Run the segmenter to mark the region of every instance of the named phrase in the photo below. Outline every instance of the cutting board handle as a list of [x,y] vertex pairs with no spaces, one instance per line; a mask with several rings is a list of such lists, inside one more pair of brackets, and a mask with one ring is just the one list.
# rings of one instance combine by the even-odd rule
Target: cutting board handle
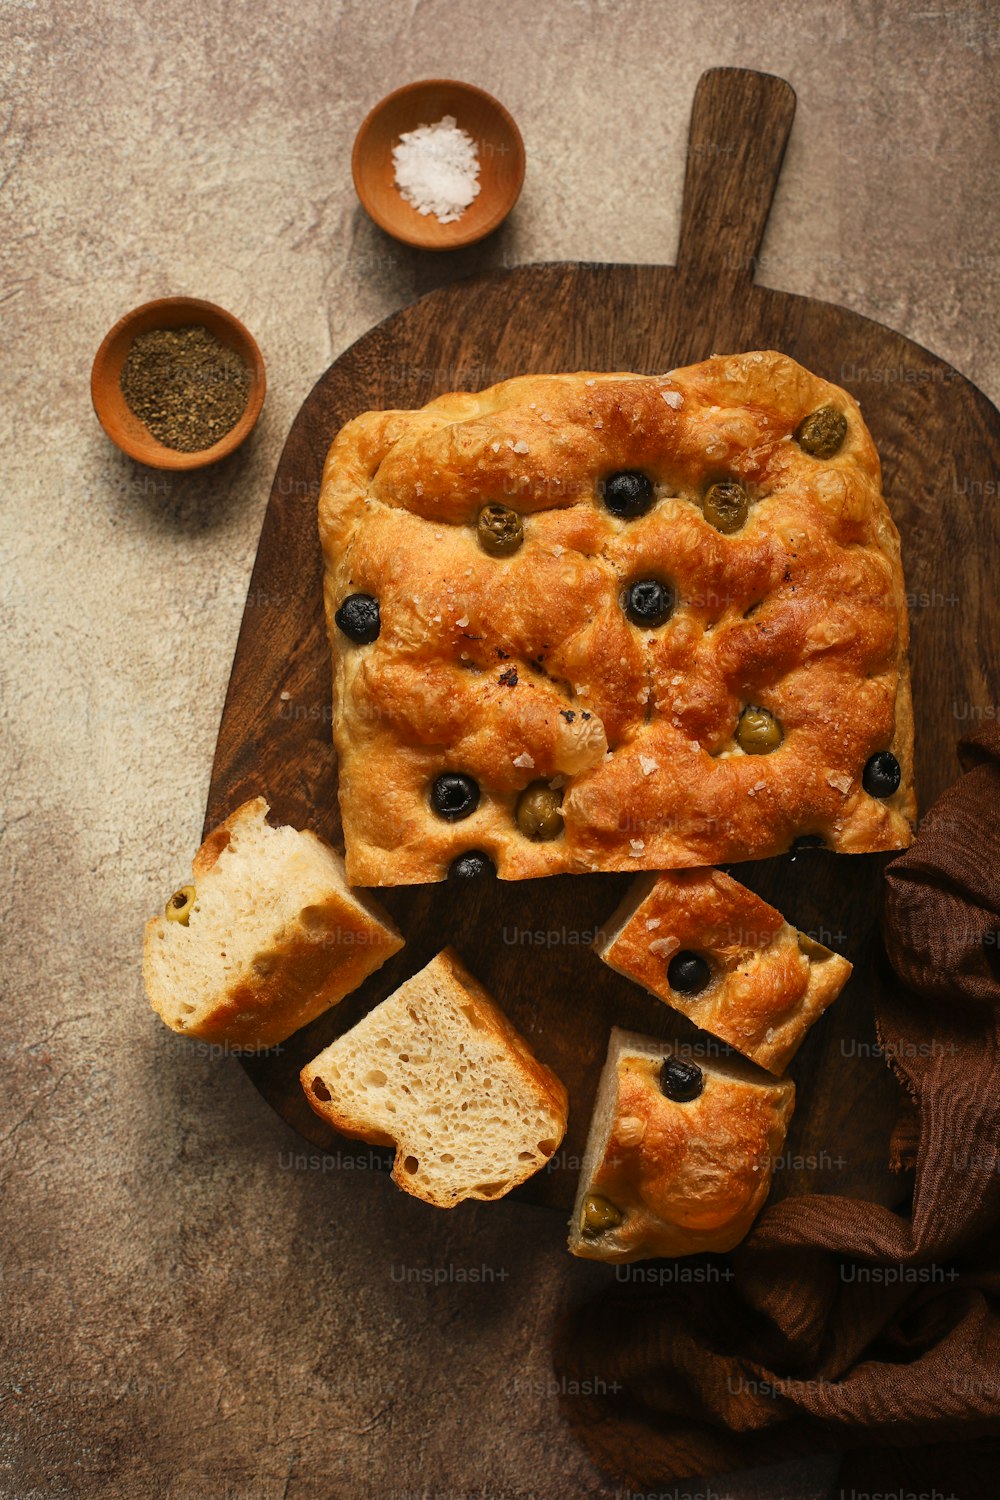
[[795,112],[796,94],[788,82],[772,75],[739,68],[716,68],[703,73],[697,86],[690,121],[687,164],[677,259],[677,271],[701,279],[752,277]]

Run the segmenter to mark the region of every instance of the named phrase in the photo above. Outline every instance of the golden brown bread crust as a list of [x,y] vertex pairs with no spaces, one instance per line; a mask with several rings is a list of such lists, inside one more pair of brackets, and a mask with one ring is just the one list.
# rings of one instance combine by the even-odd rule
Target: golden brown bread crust
[[663,1058],[671,1053],[670,1044],[646,1044],[656,1048],[654,1056],[629,1046],[627,1037],[616,1062],[617,1090],[613,1124],[605,1150],[586,1187],[625,1213],[621,1225],[593,1238],[572,1232],[570,1246],[577,1256],[615,1262],[731,1249],[745,1236],[769,1194],[775,1158],[779,1158],[794,1108],[794,1085],[790,1080],[733,1078],[699,1058],[704,1074],[704,1092],[691,1102],[676,1103],[665,1097],[657,1083]]
[[[166,923],[162,914],[150,919],[144,931],[144,975],[149,1002],[167,1024],[198,1040],[249,1051],[276,1046],[349,994],[405,944],[385,912],[352,893],[333,890],[325,900],[311,904],[283,929],[275,943],[256,953],[251,967],[235,971],[226,990],[219,993],[204,1014],[175,1021],[176,997],[161,990],[151,951]],[[208,834],[191,862],[195,885],[213,869],[241,819],[265,816],[269,808],[263,798],[247,801]],[[309,829],[300,834],[332,853]]]
[[[375,966],[370,960],[378,948],[353,949],[348,956],[339,946],[344,932],[340,902],[334,901],[316,909],[316,924],[308,929],[298,924],[283,935],[281,946],[259,956],[257,971],[238,979],[202,1021],[186,1026],[184,1034],[209,1042],[253,1050],[276,1046],[359,986]],[[386,960],[401,944],[391,944],[379,954],[379,962]]]
[[[517,879],[561,872],[700,866],[783,853],[799,834],[818,834],[841,853],[896,848],[910,843],[915,810],[905,597],[898,534],[883,500],[878,456],[853,398],[777,352],[722,356],[660,378],[625,374],[524,376],[477,394],[444,395],[420,411],[371,412],[345,426],[328,454],[319,506],[327,617],[334,664],[334,719],[348,876],[362,886],[440,880],[457,853],[476,847],[490,853],[502,878]],[[513,820],[518,792],[537,779],[561,778],[565,831],[552,842],[530,842]],[[679,602],[667,624],[649,632],[628,622],[619,601],[627,584],[652,575],[672,584]],[[610,473],[640,469],[657,484],[655,508],[631,522],[611,515],[594,493]],[[490,557],[477,543],[477,512],[490,501],[517,509],[524,521],[524,544],[509,558]],[[753,504],[743,529],[724,536],[701,513],[706,486],[730,475],[747,486]],[[483,794],[476,812],[460,822],[443,822],[429,808],[429,786],[446,769],[474,776]],[[846,415],[847,438],[829,461],[810,457],[791,436],[804,416],[828,404]],[[738,715],[747,704],[769,708],[784,726],[785,742],[771,755],[745,755],[733,741]],[[382,634],[372,644],[354,645],[334,624],[337,606],[358,591],[380,600]],[[870,754],[891,748],[903,769],[899,791],[880,801],[863,791],[860,775]]]
[[[776,1073],[782,1072],[811,1025],[840,994],[853,969],[846,959],[794,929],[779,912],[721,870],[686,870],[666,873],[639,882],[607,924],[608,938],[596,949],[605,962],[759,1064]],[[667,982],[670,958],[684,950],[706,957],[713,974],[708,986],[698,995],[681,995]]]

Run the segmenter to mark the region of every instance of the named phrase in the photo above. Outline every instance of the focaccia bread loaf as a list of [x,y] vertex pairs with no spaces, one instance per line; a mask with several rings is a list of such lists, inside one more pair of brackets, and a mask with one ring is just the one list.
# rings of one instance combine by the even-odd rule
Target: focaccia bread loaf
[[609,965],[690,1018],[697,1025],[776,1074],[782,1072],[811,1025],[839,995],[853,970],[848,960],[790,925],[778,911],[723,871],[697,869],[640,877],[609,921],[595,951]]
[[319,505],[327,617],[334,667],[334,720],[348,876],[363,885],[437,881],[465,851],[480,851],[506,880],[568,872],[701,866],[783,853],[803,835],[846,853],[907,846],[915,813],[906,608],[898,535],[882,495],[879,460],[855,399],[777,352],[722,356],[661,376],[584,373],[517,377],[478,394],[444,395],[421,410],[369,412],[344,427],[328,454]]
[[404,945],[402,936],[379,904],[347,887],[342,858],[312,832],[267,824],[268,803],[257,797],[242,805],[204,840],[192,863],[193,883],[171,896],[164,914],[151,919],[145,929],[143,973],[149,1001],[169,1027],[185,1035],[250,1050],[276,1045],[350,993]]
[[567,1090],[552,1071],[536,1059],[525,1041],[453,951],[446,949],[301,1070],[301,1083],[312,1108],[339,1132],[376,1144],[396,1146],[392,1177],[399,1187],[436,1207],[449,1208],[466,1199],[496,1200],[542,1168],[555,1152],[565,1133],[568,1109]]
[[613,1028],[590,1127],[570,1229],[569,1248],[578,1257],[616,1262],[732,1249],[746,1234],[769,1194],[775,1160],[780,1156],[794,1106],[794,1086],[738,1060],[697,1058],[673,1044]]

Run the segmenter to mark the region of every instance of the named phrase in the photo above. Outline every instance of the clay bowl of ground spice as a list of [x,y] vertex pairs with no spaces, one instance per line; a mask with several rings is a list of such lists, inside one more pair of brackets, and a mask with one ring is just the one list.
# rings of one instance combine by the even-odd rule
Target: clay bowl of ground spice
[[203,300],[176,296],[149,302],[128,313],[108,332],[95,357],[91,382],[93,406],[106,434],[132,459],[157,469],[192,470],[217,462],[234,451],[250,433],[260,414],[266,388],[264,364],[256,343],[242,323],[219,306]]
[[386,232],[405,243],[424,249],[447,250],[474,243],[498,228],[520,195],[525,169],[524,146],[518,127],[502,104],[479,87],[451,80],[433,79],[410,84],[388,95],[368,114],[356,136],[351,168],[359,199],[370,216]]

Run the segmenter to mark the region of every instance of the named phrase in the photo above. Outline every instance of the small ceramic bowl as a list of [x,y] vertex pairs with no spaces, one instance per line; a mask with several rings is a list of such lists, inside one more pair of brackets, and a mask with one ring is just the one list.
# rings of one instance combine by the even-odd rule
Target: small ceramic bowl
[[[104,339],[95,357],[91,379],[92,402],[100,423],[113,442],[131,458],[153,468],[178,471],[199,469],[227,457],[247,438],[259,417],[267,387],[263,359],[251,334],[239,320],[219,306],[200,299],[176,296],[151,301],[134,309],[117,322]],[[250,386],[245,410],[239,420],[218,442],[205,449],[187,453],[161,444],[128,406],[120,386],[120,373],[132,341],[138,335],[154,330],[174,328],[199,324],[240,355],[250,372]]]
[[[507,216],[520,194],[526,168],[523,140],[511,115],[493,96],[475,86],[451,80],[433,79],[409,84],[388,95],[369,113],[358,131],[352,155],[352,173],[359,200],[372,219],[387,233],[411,246],[444,251],[473,243],[495,230]],[[480,192],[458,220],[442,225],[433,213],[422,215],[403,198],[395,184],[392,152],[402,133],[434,123],[449,114],[476,142],[480,168]]]

